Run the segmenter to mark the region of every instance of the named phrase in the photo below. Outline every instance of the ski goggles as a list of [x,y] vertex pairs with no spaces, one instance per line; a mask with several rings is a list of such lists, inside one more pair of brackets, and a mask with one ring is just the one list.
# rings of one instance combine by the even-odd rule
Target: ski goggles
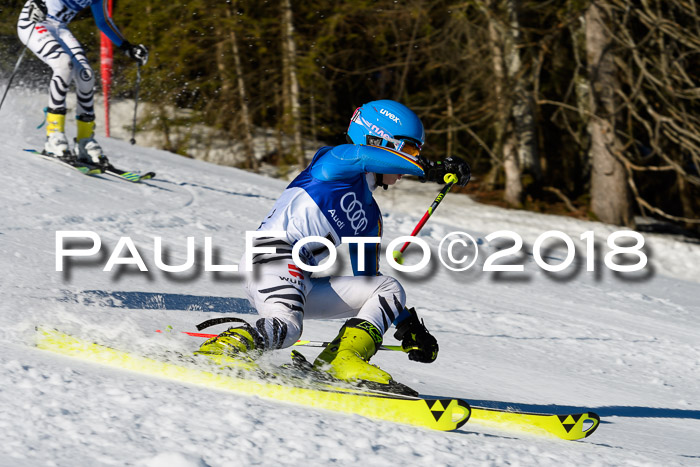
[[415,142],[411,140],[405,139],[397,139],[384,137],[385,140],[387,140],[387,147],[393,144],[393,148],[399,151],[412,156],[416,157],[420,155],[421,150],[421,146]]
[[367,135],[366,139],[368,145],[377,146],[382,146],[402,152],[415,157],[419,156],[421,151],[421,145],[412,140],[393,138],[386,135],[380,136]]

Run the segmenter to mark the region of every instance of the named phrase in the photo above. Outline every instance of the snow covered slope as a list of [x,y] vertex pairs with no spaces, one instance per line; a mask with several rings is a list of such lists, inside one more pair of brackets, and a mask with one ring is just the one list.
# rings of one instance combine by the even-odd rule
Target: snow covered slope
[[[440,433],[230,394],[97,366],[49,354],[32,347],[35,324],[68,327],[132,349],[150,350],[166,347],[187,351],[195,349],[201,340],[185,336],[166,337],[153,332],[168,325],[186,331],[208,318],[224,316],[253,317],[235,273],[206,273],[203,265],[204,237],[212,237],[218,263],[236,264],[244,248],[243,232],[255,229],[287,183],[102,137],[101,142],[115,165],[132,170],[156,170],[157,179],[138,185],[108,177],[89,177],[21,151],[26,147],[41,147],[43,131],[35,129],[45,96],[12,91],[0,114],[0,200],[0,265],[0,465],[181,465],[378,465],[582,465],[589,464],[700,465],[700,246],[673,238],[645,235],[649,263],[640,274],[614,274],[603,265],[606,237],[617,228],[558,217],[481,206],[460,195],[449,195],[421,234],[436,252],[440,238],[454,230],[468,232],[481,243],[480,259],[469,272],[451,272],[434,260],[423,273],[397,274],[383,263],[384,273],[399,276],[408,291],[409,305],[415,306],[441,344],[440,358],[431,366],[411,362],[402,354],[384,351],[374,362],[423,394],[459,396],[479,405],[555,413],[588,408],[603,417],[599,431],[581,443],[550,440],[468,424],[455,433]],[[395,189],[376,194],[385,217],[385,242],[410,232],[438,191],[437,187],[403,180]],[[562,230],[577,242],[576,261],[562,273],[547,273],[533,261],[532,243],[547,230]],[[67,261],[65,272],[55,272],[55,237],[58,230],[97,232],[103,249],[97,257]],[[484,237],[497,230],[513,230],[526,241],[521,254],[503,259],[525,265],[522,273],[487,273],[480,270],[497,245]],[[150,271],[142,272],[132,266],[101,271],[121,237],[131,237]],[[194,237],[198,253],[195,269],[182,273],[166,273],[155,268],[153,237],[162,237],[169,265],[186,262],[186,237]],[[305,322],[304,338],[321,340],[333,338],[341,323],[336,321]],[[585,249],[579,235],[594,230],[599,245],[595,272],[586,272]],[[547,262],[555,265],[567,255],[560,248],[547,251]],[[281,362],[289,358],[286,349],[270,357]],[[303,350],[312,359],[318,351]]]

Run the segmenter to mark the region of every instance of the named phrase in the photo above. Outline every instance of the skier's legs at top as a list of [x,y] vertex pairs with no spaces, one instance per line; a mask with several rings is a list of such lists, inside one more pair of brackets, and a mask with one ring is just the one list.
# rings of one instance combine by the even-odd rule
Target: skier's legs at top
[[[93,137],[95,124],[94,101],[94,73],[88,62],[82,46],[66,26],[50,19],[39,23],[32,23],[29,18],[28,2],[24,7],[20,15],[17,28],[20,40],[38,57],[52,69],[52,76],[49,86],[49,101],[47,111],[47,139],[45,145],[45,152],[63,157],[68,151],[68,141],[65,135],[66,98],[71,81],[76,82],[77,108],[77,141],[80,148],[80,157],[89,158],[96,162],[102,152]],[[88,153],[85,148],[92,149]]]

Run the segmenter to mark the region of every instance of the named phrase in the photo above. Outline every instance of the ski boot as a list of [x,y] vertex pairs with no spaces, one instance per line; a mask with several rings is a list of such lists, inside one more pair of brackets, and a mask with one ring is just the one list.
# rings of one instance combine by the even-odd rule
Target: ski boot
[[381,345],[383,337],[379,329],[373,323],[356,318],[347,321],[341,329],[338,335],[317,357],[313,365],[316,370],[325,371],[336,379],[374,390],[413,395],[417,395],[415,391],[400,383],[394,381],[390,374],[369,363],[370,358],[375,354]]
[[70,152],[67,138],[65,134],[65,109],[54,110],[52,109],[47,112],[46,118],[47,128],[47,135],[43,153],[63,160],[73,159],[74,157]]
[[94,127],[95,129],[94,115],[82,115],[77,117],[77,134],[73,151],[78,161],[83,162],[97,166],[105,170],[110,164],[101,147],[98,142],[94,139]]
[[260,354],[263,346],[261,338],[255,329],[247,323],[244,322],[240,327],[232,327],[217,336],[206,341],[193,353],[196,355],[204,355],[218,365],[226,367],[232,367],[250,370],[251,369],[257,369],[254,359]]

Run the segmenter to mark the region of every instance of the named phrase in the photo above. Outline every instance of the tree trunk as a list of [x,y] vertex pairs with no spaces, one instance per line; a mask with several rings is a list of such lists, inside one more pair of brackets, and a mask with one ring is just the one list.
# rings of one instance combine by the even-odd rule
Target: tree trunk
[[[247,94],[241,61],[235,30],[232,24],[230,31],[230,37],[233,57],[234,61],[235,73],[237,77],[237,85],[240,102],[240,115],[243,126],[245,152],[248,168],[255,170],[259,168],[257,159],[255,157],[252,130],[252,125],[247,102]],[[229,20],[233,17],[230,8],[226,8],[226,15]]]
[[310,115],[311,137],[314,142],[318,141],[317,132],[317,127],[315,107],[315,94],[312,89],[310,99]]
[[[228,68],[225,59],[224,47],[225,43],[224,41],[225,33],[222,28],[216,28],[216,34],[217,40],[215,53],[217,68],[221,82],[221,87],[219,95],[222,102],[231,103],[231,82],[229,78]],[[231,111],[217,113],[216,122],[227,135],[230,134],[233,125],[229,116]],[[204,159],[214,163],[235,166],[235,155],[231,147],[226,154],[213,160],[209,159],[209,151]]]
[[630,191],[627,182],[627,175],[625,167],[616,156],[622,157],[620,143],[616,135],[616,104],[615,93],[619,86],[615,74],[614,56],[610,50],[611,40],[606,26],[611,24],[609,13],[596,3],[592,3],[585,15],[586,31],[586,47],[590,86],[590,108],[594,115],[590,120],[588,128],[591,140],[589,152],[592,166],[591,181],[591,210],[602,222],[633,227],[633,222]]
[[513,58],[506,59],[505,54],[512,53],[514,49],[512,42],[512,37],[498,22],[495,13],[501,10],[502,0],[492,0],[489,4],[489,23],[488,27],[489,37],[489,45],[491,52],[494,75],[494,92],[496,100],[497,112],[494,128],[496,134],[494,152],[501,155],[505,173],[505,187],[504,200],[509,204],[516,207],[521,206],[522,196],[521,170],[518,158],[517,140],[513,133],[512,116],[512,105],[511,96],[507,94],[508,84],[508,77],[513,66],[508,66],[508,76],[506,72],[506,64],[512,64]]
[[[678,188],[682,209],[682,215],[689,219],[696,218],[698,214],[695,214],[694,204],[697,204],[697,198],[693,198],[691,191],[692,187],[681,173],[676,173]],[[687,222],[683,225],[689,230],[698,229],[698,225],[694,225],[691,223]]]
[[589,179],[590,175],[590,161],[587,152],[589,145],[588,127],[590,123],[591,111],[590,107],[591,99],[589,87],[590,83],[586,67],[587,61],[586,42],[585,11],[580,11],[576,17],[576,21],[570,24],[569,29],[572,45],[571,49],[575,65],[572,82],[578,119],[569,121],[565,111],[561,114],[580,149],[576,154],[576,159],[563,161],[566,173],[578,175],[574,177],[565,177],[564,183],[568,190],[575,191],[577,184]]
[[520,170],[528,170],[538,181],[541,177],[541,171],[535,130],[534,105],[531,94],[531,87],[528,81],[528,76],[523,69],[521,51],[522,37],[519,18],[519,0],[506,0],[505,5],[508,17],[508,30],[504,37],[505,51],[504,57],[506,65],[508,81],[513,92],[512,103],[512,109],[513,125],[517,142],[517,151]]
[[447,129],[446,154],[448,156],[452,156],[454,149],[454,111],[453,102],[449,90],[448,90],[446,94],[446,98],[447,124]]
[[221,30],[217,30],[217,38],[220,39],[216,44],[216,60],[217,68],[221,81],[221,88],[220,95],[223,101],[228,101],[230,98],[232,86],[229,78],[228,67],[224,59],[225,55],[224,48],[224,37]]
[[505,185],[504,200],[512,206],[519,207],[522,205],[522,199],[523,189],[521,179],[521,169],[518,156],[518,145],[514,134],[510,132],[508,137],[503,146],[503,163],[505,175]]
[[413,54],[414,52],[414,46],[419,25],[423,19],[421,18],[416,18],[414,24],[410,40],[407,46],[407,50],[404,58],[405,62],[397,91],[395,100],[400,101],[404,100],[403,96],[405,92],[406,82],[410,68]]
[[303,169],[306,165],[303,149],[301,130],[300,101],[300,95],[296,65],[296,46],[294,38],[294,31],[291,5],[290,0],[282,0],[283,57],[283,72],[285,76],[285,81],[286,86],[285,113],[287,119],[291,119],[291,126],[293,134],[293,154],[297,159],[300,169]]

